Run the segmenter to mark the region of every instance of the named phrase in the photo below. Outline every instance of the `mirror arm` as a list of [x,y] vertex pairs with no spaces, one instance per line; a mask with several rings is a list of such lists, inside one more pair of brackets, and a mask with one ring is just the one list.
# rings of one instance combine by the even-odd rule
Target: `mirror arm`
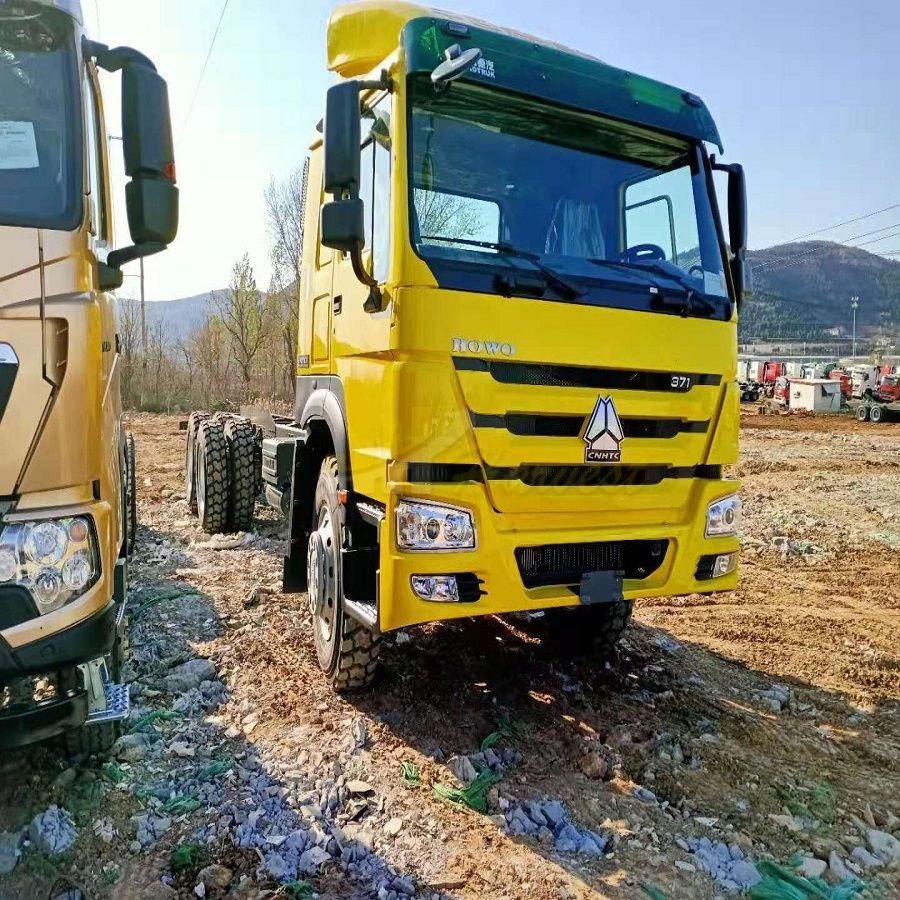
[[167,245],[159,242],[145,242],[109,252],[107,259],[107,265],[112,268],[119,269],[126,264],[141,258],[147,257],[163,251],[167,248]]
[[393,91],[393,83],[387,70],[382,69],[378,80],[360,81],[359,86],[360,90],[385,90],[389,92]]
[[350,253],[352,267],[356,278],[369,288],[369,295],[364,304],[365,311],[370,312],[380,311],[382,307],[382,293],[379,284],[366,268],[363,260],[361,247],[356,246]]
[[130,47],[122,47],[110,48],[106,45],[89,39],[85,37],[82,41],[83,54],[88,58],[94,59],[99,67],[109,72],[115,72],[131,65],[139,65],[150,69],[155,72],[157,68],[150,59],[142,53]]

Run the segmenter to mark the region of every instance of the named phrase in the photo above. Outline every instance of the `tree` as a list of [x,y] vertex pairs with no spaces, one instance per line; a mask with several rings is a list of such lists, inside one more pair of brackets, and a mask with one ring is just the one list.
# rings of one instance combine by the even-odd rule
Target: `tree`
[[226,291],[213,293],[213,303],[222,326],[229,336],[233,354],[243,382],[242,396],[245,401],[250,399],[251,391],[253,364],[266,339],[265,299],[258,289],[248,253],[233,266],[231,283]]
[[272,280],[269,293],[271,299],[270,312],[279,337],[283,363],[285,393],[289,396],[292,390],[296,366],[298,317],[302,271],[302,255],[309,161],[307,157],[302,168],[294,170],[284,182],[271,181],[264,194],[266,206],[272,265]]
[[137,362],[140,351],[140,311],[138,302],[132,298],[123,298],[119,305],[119,334],[121,343],[122,363],[122,396],[126,407],[136,406],[135,399],[140,394],[137,383],[140,378],[140,372],[136,367]]
[[425,243],[429,237],[447,238],[446,244],[452,244],[451,238],[472,239],[479,235],[484,227],[478,200],[452,194],[416,188],[414,192],[414,203],[419,225],[419,234]]

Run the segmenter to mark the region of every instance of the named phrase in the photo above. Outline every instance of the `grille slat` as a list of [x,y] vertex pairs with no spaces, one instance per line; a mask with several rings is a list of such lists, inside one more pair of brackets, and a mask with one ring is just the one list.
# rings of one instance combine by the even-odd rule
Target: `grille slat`
[[625,578],[638,579],[646,578],[659,568],[665,556],[668,545],[668,539],[609,542],[569,543],[516,548],[515,557],[524,586],[528,589],[539,587],[578,585],[585,574],[594,571],[610,571],[621,572]]

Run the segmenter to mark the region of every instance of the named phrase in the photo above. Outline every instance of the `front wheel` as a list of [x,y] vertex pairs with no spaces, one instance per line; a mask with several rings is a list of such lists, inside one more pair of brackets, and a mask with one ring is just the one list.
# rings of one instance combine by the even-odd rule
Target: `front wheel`
[[343,508],[338,501],[338,471],[336,457],[327,457],[322,463],[314,500],[313,528],[308,545],[308,596],[313,625],[315,647],[319,664],[335,691],[340,692],[355,690],[367,686],[375,676],[380,649],[380,636],[343,612],[341,550],[343,519]]

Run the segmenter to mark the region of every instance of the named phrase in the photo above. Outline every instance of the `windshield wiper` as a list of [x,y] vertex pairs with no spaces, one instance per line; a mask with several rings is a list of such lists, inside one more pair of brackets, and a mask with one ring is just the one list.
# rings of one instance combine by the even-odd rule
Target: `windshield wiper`
[[432,235],[422,235],[419,240],[428,240],[479,247],[496,251],[498,255],[508,257],[523,259],[530,262],[543,274],[545,278],[571,299],[581,297],[586,293],[585,289],[570,282],[551,268],[543,263],[539,254],[523,250],[505,242],[494,242],[463,238],[448,237]]
[[621,261],[598,258],[588,258],[588,261],[598,266],[624,269],[630,273],[651,272],[661,275],[677,284],[684,292],[673,299],[666,296],[667,288],[655,279],[647,277],[647,281],[658,291],[654,301],[658,306],[680,312],[684,317],[697,313],[712,315],[717,311],[717,306],[689,284],[685,277],[656,264],[632,264]]

